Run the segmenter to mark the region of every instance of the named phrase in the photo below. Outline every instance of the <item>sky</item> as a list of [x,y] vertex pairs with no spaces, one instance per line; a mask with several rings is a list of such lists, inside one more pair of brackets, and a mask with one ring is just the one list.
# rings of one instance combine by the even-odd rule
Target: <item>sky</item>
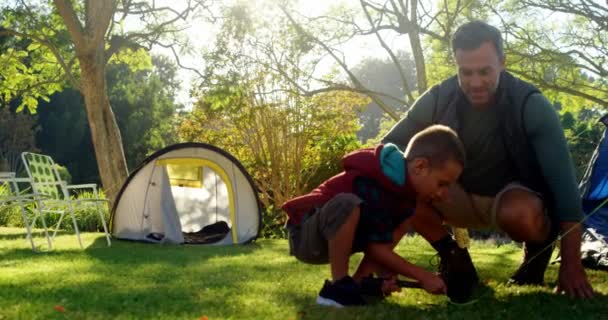
[[[189,28],[184,31],[192,45],[194,54],[190,55],[180,54],[180,61],[182,65],[202,71],[204,64],[200,56],[196,54],[202,48],[213,42],[220,26],[199,21],[191,24]],[[379,44],[375,36],[370,36],[352,41],[347,45],[341,48],[342,51],[347,52],[346,61],[349,66],[354,66],[366,57],[387,57],[386,53]],[[297,11],[306,16],[312,17],[320,15],[330,8],[330,5],[335,5],[338,1],[318,0],[303,0],[298,3]],[[182,83],[182,88],[177,97],[177,102],[182,104],[189,110],[192,106],[192,102],[189,96],[190,85],[196,77],[195,73],[191,71],[180,69],[178,75]],[[152,53],[163,54],[173,58],[171,51],[158,47],[152,49]],[[359,6],[359,0],[342,0],[341,2],[345,3],[350,6]],[[403,41],[405,40],[389,36],[385,40],[390,44],[396,41]],[[328,68],[332,65],[332,61],[329,57],[324,64]],[[402,46],[404,49],[408,46]]]

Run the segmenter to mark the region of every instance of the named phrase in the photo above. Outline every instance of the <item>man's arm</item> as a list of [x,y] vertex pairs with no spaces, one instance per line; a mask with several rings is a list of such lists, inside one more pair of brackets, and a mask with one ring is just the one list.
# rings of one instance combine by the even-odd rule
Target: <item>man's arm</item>
[[559,280],[556,288],[556,292],[561,293],[567,293],[572,297],[593,298],[593,290],[587,279],[585,272],[582,266],[580,249],[581,245],[582,230],[580,224],[575,222],[561,222],[561,230],[568,233],[563,236],[561,243],[561,252],[562,262],[560,266]]
[[560,268],[558,291],[567,293],[572,296],[589,297],[593,294],[587,279],[580,259],[581,229],[578,223],[583,218],[581,202],[572,160],[568,148],[563,129],[556,111],[546,98],[540,94],[534,94],[528,98],[524,115],[524,125],[528,136],[538,158],[542,173],[554,196],[555,206],[559,226],[562,232],[570,232],[562,237],[561,244],[562,262]]
[[410,139],[417,133],[432,124],[433,109],[434,109],[436,99],[430,90],[419,97],[401,120],[395,124],[382,140],[382,143],[394,143],[403,151],[406,147]]

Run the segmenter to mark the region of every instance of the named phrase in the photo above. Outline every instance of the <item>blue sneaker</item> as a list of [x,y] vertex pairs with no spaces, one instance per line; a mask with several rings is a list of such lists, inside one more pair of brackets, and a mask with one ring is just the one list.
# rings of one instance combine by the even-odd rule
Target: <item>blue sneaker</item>
[[332,283],[328,280],[325,281],[324,285],[319,294],[316,301],[317,304],[325,306],[331,306],[341,308],[347,306],[359,306],[367,304],[361,295],[361,290],[358,284],[349,276],[346,276],[341,279]]

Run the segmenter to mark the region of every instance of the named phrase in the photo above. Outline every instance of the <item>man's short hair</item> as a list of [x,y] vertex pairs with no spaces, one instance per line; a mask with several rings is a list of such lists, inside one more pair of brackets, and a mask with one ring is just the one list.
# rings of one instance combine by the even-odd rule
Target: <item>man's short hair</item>
[[415,158],[426,158],[432,167],[441,167],[449,160],[459,163],[464,167],[465,163],[465,152],[464,147],[458,136],[453,130],[446,126],[442,125],[432,125],[414,135],[410,140],[404,154],[407,160],[412,160]]
[[453,35],[451,41],[454,55],[457,49],[472,50],[479,48],[484,42],[490,41],[494,45],[499,58],[504,58],[504,53],[503,40],[500,31],[496,28],[480,20],[474,20],[460,26]]

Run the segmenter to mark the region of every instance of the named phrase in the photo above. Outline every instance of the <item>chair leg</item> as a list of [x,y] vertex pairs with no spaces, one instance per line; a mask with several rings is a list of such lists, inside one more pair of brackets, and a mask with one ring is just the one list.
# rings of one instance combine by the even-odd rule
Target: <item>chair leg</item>
[[44,214],[41,210],[39,213],[43,228],[44,232],[47,242],[49,250],[51,250],[53,249],[52,245],[52,241],[50,237],[48,232],[48,228],[46,222],[44,218]]
[[[25,224],[27,234],[26,239],[28,239],[34,252],[37,251],[36,248],[32,235],[31,226],[27,218],[27,216],[25,208],[22,202],[18,201],[22,216],[23,219]],[[35,222],[35,217],[34,220]]]
[[[103,212],[100,208],[99,202],[97,200],[95,203],[97,211],[100,217],[105,234],[108,246],[111,246],[111,242],[110,237],[103,213]],[[96,198],[98,198],[96,194]]]
[[81,238],[74,212],[72,204],[68,202],[68,206],[73,223],[75,232],[77,236],[79,244],[81,249],[84,249]]
[[62,222],[63,218],[65,214],[65,211],[63,211],[60,216],[58,221],[54,228],[53,234],[51,238],[54,240]]

